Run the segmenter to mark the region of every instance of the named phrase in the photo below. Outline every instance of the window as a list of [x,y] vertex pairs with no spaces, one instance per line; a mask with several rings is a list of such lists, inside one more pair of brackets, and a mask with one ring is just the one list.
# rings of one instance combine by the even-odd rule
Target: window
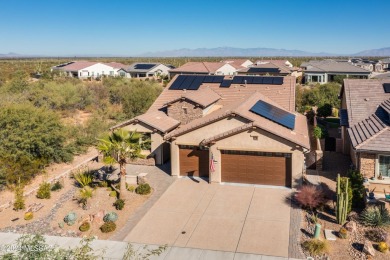
[[[110,71],[110,76],[114,76],[114,71]],[[122,72],[121,71],[121,73],[122,73]]]
[[379,158],[379,174],[381,174],[383,176],[390,177],[390,156],[386,156],[380,155]]

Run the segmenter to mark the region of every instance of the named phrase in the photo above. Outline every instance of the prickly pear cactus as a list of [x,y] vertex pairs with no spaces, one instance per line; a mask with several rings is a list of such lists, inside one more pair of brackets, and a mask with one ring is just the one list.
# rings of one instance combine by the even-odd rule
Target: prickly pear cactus
[[118,218],[118,217],[117,213],[113,212],[111,212],[107,213],[103,218],[104,223],[105,222],[110,222],[108,221],[115,222]]
[[76,213],[72,212],[71,212],[64,217],[64,221],[67,225],[72,226],[74,223],[75,225],[75,222],[77,218],[77,217]]

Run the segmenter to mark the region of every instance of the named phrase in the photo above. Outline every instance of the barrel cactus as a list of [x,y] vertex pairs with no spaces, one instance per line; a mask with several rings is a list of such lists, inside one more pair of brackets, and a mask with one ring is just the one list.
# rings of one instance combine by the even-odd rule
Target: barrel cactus
[[31,220],[33,217],[33,212],[26,212],[24,215],[24,219],[27,220]]
[[110,212],[106,214],[103,219],[104,222],[110,222],[108,221],[115,222],[118,218],[118,217],[117,213],[113,212]]
[[64,221],[67,225],[72,226],[75,222],[77,218],[77,217],[76,213],[72,212],[71,212],[64,217]]

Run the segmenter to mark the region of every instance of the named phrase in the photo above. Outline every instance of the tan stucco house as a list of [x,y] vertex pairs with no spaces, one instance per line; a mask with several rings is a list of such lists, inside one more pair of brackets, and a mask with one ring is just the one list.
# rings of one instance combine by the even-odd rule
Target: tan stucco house
[[[341,102],[340,119],[344,154],[350,154],[353,165],[373,184],[384,184],[388,186],[390,183],[390,122],[389,118],[390,108],[390,80],[369,79],[365,80],[361,79],[345,79],[341,92]],[[384,179],[379,178],[380,174]]]
[[301,177],[304,167],[304,154],[310,150],[309,137],[306,117],[295,111],[295,77],[225,76],[176,75],[146,113],[118,125],[113,128],[123,128],[150,134],[152,141],[151,155],[155,158],[156,165],[171,160],[171,175],[176,176],[185,176],[207,178],[210,182],[221,183],[227,182],[284,186],[291,187],[296,178]]

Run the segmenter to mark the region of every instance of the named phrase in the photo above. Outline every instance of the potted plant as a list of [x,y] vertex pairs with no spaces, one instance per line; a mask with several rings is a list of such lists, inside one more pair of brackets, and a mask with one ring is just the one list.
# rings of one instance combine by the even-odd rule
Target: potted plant
[[374,195],[375,188],[369,191],[369,199],[375,199],[375,193]]
[[383,177],[381,172],[378,177],[378,180],[383,180]]

